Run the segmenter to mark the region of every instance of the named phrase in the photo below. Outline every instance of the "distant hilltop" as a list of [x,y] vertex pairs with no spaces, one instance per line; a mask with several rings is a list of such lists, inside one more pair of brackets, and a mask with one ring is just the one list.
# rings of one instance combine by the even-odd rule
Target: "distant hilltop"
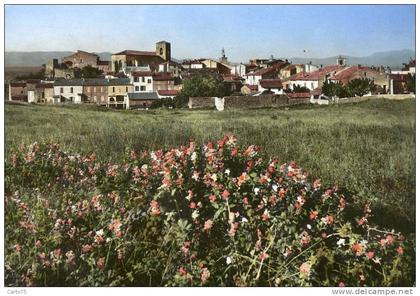
[[[403,63],[405,63],[411,58],[415,58],[415,51],[407,49],[398,50],[379,52],[363,57],[354,57],[345,55],[348,64],[352,65],[381,66],[379,65],[389,66],[393,69],[400,69]],[[5,52],[5,67],[32,67],[39,66],[54,58],[60,59],[70,55],[74,52],[68,51],[51,51],[41,52]],[[331,57],[322,58],[300,57],[291,58],[293,63],[305,63],[312,62],[312,64],[321,65],[335,64],[336,60],[336,56]],[[108,52],[97,53],[101,60],[111,60],[112,53]],[[245,63],[249,61],[241,61]]]

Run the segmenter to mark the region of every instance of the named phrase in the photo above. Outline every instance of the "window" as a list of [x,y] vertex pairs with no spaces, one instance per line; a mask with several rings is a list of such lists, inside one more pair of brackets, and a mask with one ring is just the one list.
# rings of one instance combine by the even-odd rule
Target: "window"
[[128,92],[128,87],[126,87],[126,92]]
[[145,91],[146,89],[146,87],[145,86],[141,86],[140,89],[141,91]]
[[150,79],[148,79],[147,82],[149,84],[151,84],[152,80]]
[[139,91],[139,86],[135,86],[135,91]]
[[63,93],[64,92],[64,88],[62,86],[60,89],[60,93]]
[[134,77],[134,82],[139,82],[139,78],[138,77]]
[[145,77],[142,77],[142,82],[145,82]]
[[112,87],[112,92],[115,92],[115,87]]
[[73,87],[70,87],[70,93],[73,93]]
[[21,90],[21,94],[23,94],[23,90]]
[[41,94],[41,98],[45,98],[45,93],[43,91]]

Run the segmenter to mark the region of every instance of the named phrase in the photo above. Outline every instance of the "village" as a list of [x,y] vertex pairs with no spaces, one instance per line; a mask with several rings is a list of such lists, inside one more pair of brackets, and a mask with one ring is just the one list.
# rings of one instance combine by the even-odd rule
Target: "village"
[[[332,101],[338,97],[325,92],[324,85],[333,83],[344,87],[357,78],[367,80],[375,87],[363,95],[383,94],[392,95],[409,93],[408,81],[415,75],[415,60],[411,60],[399,71],[393,71],[387,66],[377,66],[348,65],[344,56],[338,56],[334,65],[296,64],[286,59],[266,58],[255,58],[246,63],[234,63],[229,61],[223,48],[219,60],[206,58],[177,61],[171,57],[171,43],[164,41],[156,42],[155,51],[126,50],[112,54],[111,61],[102,61],[97,54],[80,50],[60,60],[52,59],[43,66],[43,78],[39,79],[30,78],[18,81],[11,81],[8,86],[8,100],[32,103],[59,104],[87,104],[119,109],[146,109],[162,99],[173,99],[181,93],[184,82],[196,76],[210,75],[222,82],[229,94],[225,99],[231,99],[233,106],[241,106],[241,101],[256,107],[272,105],[266,102],[275,102],[279,96],[286,100],[284,104],[319,103]],[[205,98],[199,97],[189,99],[189,107],[219,107],[221,98]]]

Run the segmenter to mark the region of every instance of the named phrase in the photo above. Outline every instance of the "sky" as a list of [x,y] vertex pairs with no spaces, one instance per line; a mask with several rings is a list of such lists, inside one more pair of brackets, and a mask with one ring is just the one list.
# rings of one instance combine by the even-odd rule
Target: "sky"
[[153,51],[157,42],[163,40],[171,42],[172,57],[181,59],[185,58],[220,57],[222,47],[230,61],[245,61],[255,57],[268,57],[272,55],[277,58],[308,57],[328,57],[340,54],[351,56],[366,56],[376,52],[405,49],[415,49],[415,5],[410,5],[5,5],[5,51],[74,51],[78,49],[94,52],[117,52],[127,49]]

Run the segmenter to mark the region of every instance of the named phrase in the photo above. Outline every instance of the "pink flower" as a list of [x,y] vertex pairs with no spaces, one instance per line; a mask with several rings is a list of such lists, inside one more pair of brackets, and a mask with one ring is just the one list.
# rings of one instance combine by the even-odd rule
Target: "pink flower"
[[262,261],[269,257],[269,255],[267,253],[263,252],[262,251],[259,255],[259,257],[258,257],[260,261]]
[[191,202],[189,206],[191,209],[195,209],[196,207],[196,203],[195,202]]
[[201,280],[203,284],[207,281],[210,276],[210,273],[208,269],[207,268],[203,268],[201,274]]
[[361,255],[362,251],[363,253],[364,246],[360,243],[354,243],[351,248],[353,252],[354,251],[355,252],[357,256]]
[[311,239],[310,235],[305,231],[301,234],[301,239],[300,241],[302,245],[303,246],[304,246],[310,243]]
[[358,225],[361,226],[365,224],[367,220],[365,217],[363,217],[359,220]]
[[375,254],[374,251],[370,251],[366,253],[367,258],[370,260],[374,257]]
[[270,216],[268,211],[267,208],[261,216],[262,221],[264,221],[268,220]]
[[386,240],[388,244],[392,244],[394,242],[394,238],[393,235],[389,234],[386,236]]
[[182,266],[178,269],[178,273],[182,276],[186,276],[187,274],[187,273],[184,267]]
[[299,269],[300,273],[302,277],[308,277],[310,273],[311,269],[311,267],[308,263],[304,262],[305,263],[302,263]]
[[205,221],[203,230],[207,230],[211,229],[213,225],[213,221],[211,219],[207,219],[209,220]]
[[233,237],[236,233],[237,230],[239,226],[239,223],[237,222],[233,223],[231,223],[231,227],[228,233],[230,237],[231,236]]
[[67,258],[66,261],[66,263],[71,265],[75,264],[74,259],[75,259],[75,255],[73,251],[69,250],[71,251],[66,252],[66,254],[65,254]]
[[214,194],[212,194],[209,196],[209,200],[212,202],[215,202],[217,198],[216,197]]
[[15,252],[18,253],[20,253],[21,249],[21,246],[19,244],[15,244],[14,249],[15,247]]
[[339,287],[345,287],[345,286],[344,282],[340,282],[339,285]]
[[226,190],[224,190],[222,194],[222,196],[224,199],[228,199],[230,195],[230,193]]
[[92,250],[92,246],[88,244],[82,246],[82,251],[83,253],[87,253],[91,251]]
[[124,251],[120,249],[118,249],[117,252],[117,259],[119,260],[123,260],[124,258]]
[[318,212],[316,211],[311,211],[309,215],[310,220],[316,220],[318,215]]
[[102,257],[98,259],[96,263],[96,265],[99,269],[103,269],[105,266],[105,259],[106,258]]
[[396,252],[399,254],[397,255],[402,255],[404,253],[404,249],[400,246],[396,249]]
[[157,201],[153,200],[150,202],[151,210],[151,215],[154,216],[159,216],[161,213],[159,206],[159,203]]

